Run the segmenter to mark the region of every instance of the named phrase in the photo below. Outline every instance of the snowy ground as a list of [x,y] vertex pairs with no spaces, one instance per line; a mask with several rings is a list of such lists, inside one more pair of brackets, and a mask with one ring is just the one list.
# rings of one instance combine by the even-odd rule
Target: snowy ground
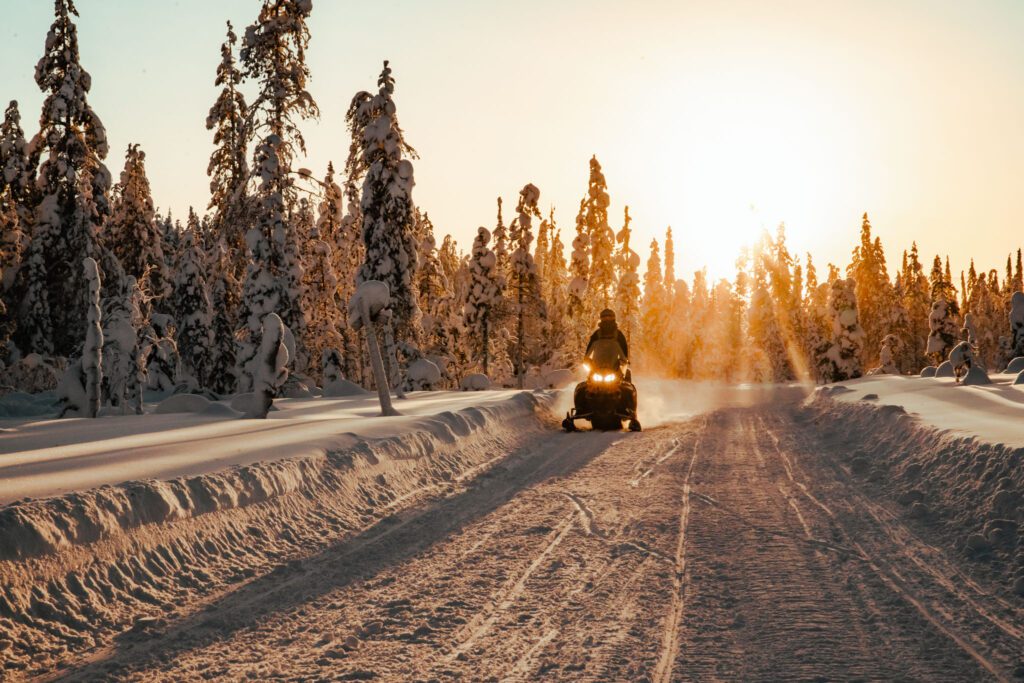
[[[849,383],[849,390],[646,381],[639,386],[644,433],[561,433],[556,423],[568,397],[516,392],[422,396],[424,412],[392,437],[368,433],[330,448],[327,422],[339,434],[367,417],[323,414],[317,401],[284,402],[274,418],[291,441],[274,445],[272,429],[252,439],[250,447],[322,449],[316,452],[155,482],[138,482],[0,507],[0,678],[16,680],[468,680],[833,680],[1010,681],[1024,676],[1024,555],[1016,525],[1024,521],[1024,450],[932,427],[945,401],[982,415],[988,402],[1014,404],[1015,389],[1000,385],[981,391],[915,378],[872,378]],[[160,443],[187,453],[195,442],[165,435]]]
[[431,416],[474,406],[485,406],[508,400],[516,391],[492,391],[484,392],[414,392],[407,401],[395,401],[403,416],[382,418],[375,393],[342,398],[279,399],[266,420],[238,419],[237,415],[183,413],[61,419],[0,419],[0,505],[24,498],[37,498],[133,480],[164,479],[209,473],[235,465],[245,465],[267,460],[315,455],[352,446],[361,438],[377,438],[436,428],[437,422]]
[[992,384],[987,386],[958,386],[953,378],[930,378],[884,375],[866,377],[819,390],[842,402],[868,401],[880,405],[900,406],[933,427],[975,437],[987,442],[1024,447],[1024,385],[1012,386],[1016,374],[990,374]]

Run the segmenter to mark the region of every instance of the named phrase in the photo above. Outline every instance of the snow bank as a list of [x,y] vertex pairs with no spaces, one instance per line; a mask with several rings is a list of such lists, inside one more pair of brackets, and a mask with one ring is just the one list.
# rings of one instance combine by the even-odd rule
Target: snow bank
[[[836,396],[818,390],[807,404],[813,419],[820,423],[826,439],[834,445],[825,452],[839,454],[854,477],[865,480],[865,486],[874,486],[904,508],[907,516],[942,536],[947,544],[979,562],[978,570],[1016,591],[1019,557],[1015,557],[1019,525],[1024,524],[1024,429],[1020,427],[1024,411],[1024,393],[1008,387],[964,387],[936,380],[892,377],[883,379],[867,378],[849,383],[854,391]],[[879,394],[878,401],[864,402],[859,399],[868,391]],[[868,434],[871,438],[851,440],[850,434]]]
[[490,379],[485,375],[481,373],[472,373],[465,376],[462,380],[460,386],[463,391],[481,391],[490,389],[491,385]]
[[323,397],[340,397],[366,395],[371,393],[360,386],[348,380],[342,379],[338,379],[329,382],[324,386],[323,393]]
[[517,391],[501,400],[427,416],[374,419],[391,425],[373,436],[346,435],[347,445],[317,455],[256,463],[215,472],[160,481],[135,481],[46,499],[22,501],[0,508],[0,640],[26,673],[47,672],[59,658],[103,644],[145,618],[161,618],[167,611],[281,565],[286,558],[308,554],[364,530],[418,497],[439,492],[458,480],[474,476],[549,426],[536,418],[545,396]]
[[157,405],[153,412],[157,414],[192,413],[202,413],[210,407],[211,401],[202,395],[194,394],[176,394],[164,400]]

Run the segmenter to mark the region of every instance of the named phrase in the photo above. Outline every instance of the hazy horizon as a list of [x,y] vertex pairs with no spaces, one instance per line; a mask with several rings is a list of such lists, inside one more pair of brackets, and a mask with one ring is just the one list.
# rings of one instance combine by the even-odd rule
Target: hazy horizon
[[[926,266],[935,253],[948,254],[957,274],[973,256],[979,268],[1002,268],[1007,253],[1019,247],[1024,210],[1017,198],[1024,171],[1023,5],[1009,1],[972,4],[915,2],[781,3],[643,2],[626,8],[611,2],[525,2],[515,9],[464,2],[393,2],[350,6],[317,0],[310,21],[310,91],[321,107],[321,119],[303,124],[310,155],[298,163],[322,177],[329,159],[341,167],[349,145],[343,115],[354,92],[373,89],[384,58],[392,60],[400,121],[418,153],[414,199],[431,217],[439,234],[451,233],[466,251],[477,226],[492,226],[499,193],[510,210],[518,190],[529,181],[540,187],[543,211],[552,205],[568,246],[592,153],[602,162],[612,200],[610,223],[618,229],[626,203],[634,220],[634,247],[646,262],[648,243],[672,224],[680,278],[707,263],[713,277],[730,276],[738,247],[785,220],[790,251],[801,256],[809,250],[822,272],[827,261],[845,267],[866,210],[892,264],[916,239]],[[213,141],[204,119],[216,95],[213,79],[228,18],[240,36],[256,17],[259,1],[138,3],[77,0],[81,62],[94,78],[90,102],[106,126],[112,148],[106,164],[117,178],[128,142],[142,144],[156,204],[183,219],[190,205],[204,210],[209,197],[206,167]],[[3,0],[9,23],[2,29],[0,97],[19,101],[27,136],[35,133],[42,96],[32,78],[52,16],[52,3]]]

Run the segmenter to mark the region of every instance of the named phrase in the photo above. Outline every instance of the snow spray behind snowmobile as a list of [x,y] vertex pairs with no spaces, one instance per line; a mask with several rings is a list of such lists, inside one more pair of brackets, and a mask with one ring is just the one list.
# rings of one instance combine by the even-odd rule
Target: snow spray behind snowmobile
[[576,431],[576,420],[588,420],[595,430],[621,430],[623,420],[629,420],[629,431],[640,431],[641,427],[636,414],[637,403],[636,390],[630,379],[627,361],[618,342],[613,339],[598,339],[592,346],[583,364],[588,378],[576,386],[574,394],[574,406],[561,424],[566,431]]

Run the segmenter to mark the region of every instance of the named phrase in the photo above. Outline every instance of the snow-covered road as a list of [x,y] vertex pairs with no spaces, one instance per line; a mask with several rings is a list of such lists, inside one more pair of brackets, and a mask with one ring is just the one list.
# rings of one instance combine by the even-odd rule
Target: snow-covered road
[[965,558],[945,528],[915,519],[851,466],[846,455],[871,435],[840,433],[782,394],[633,434],[536,433],[476,476],[316,552],[260,571],[210,599],[169,610],[166,617],[138,623],[132,631],[63,672],[68,680],[575,680],[893,680],[956,681],[1009,680],[1024,673],[1024,615],[1020,601]]

